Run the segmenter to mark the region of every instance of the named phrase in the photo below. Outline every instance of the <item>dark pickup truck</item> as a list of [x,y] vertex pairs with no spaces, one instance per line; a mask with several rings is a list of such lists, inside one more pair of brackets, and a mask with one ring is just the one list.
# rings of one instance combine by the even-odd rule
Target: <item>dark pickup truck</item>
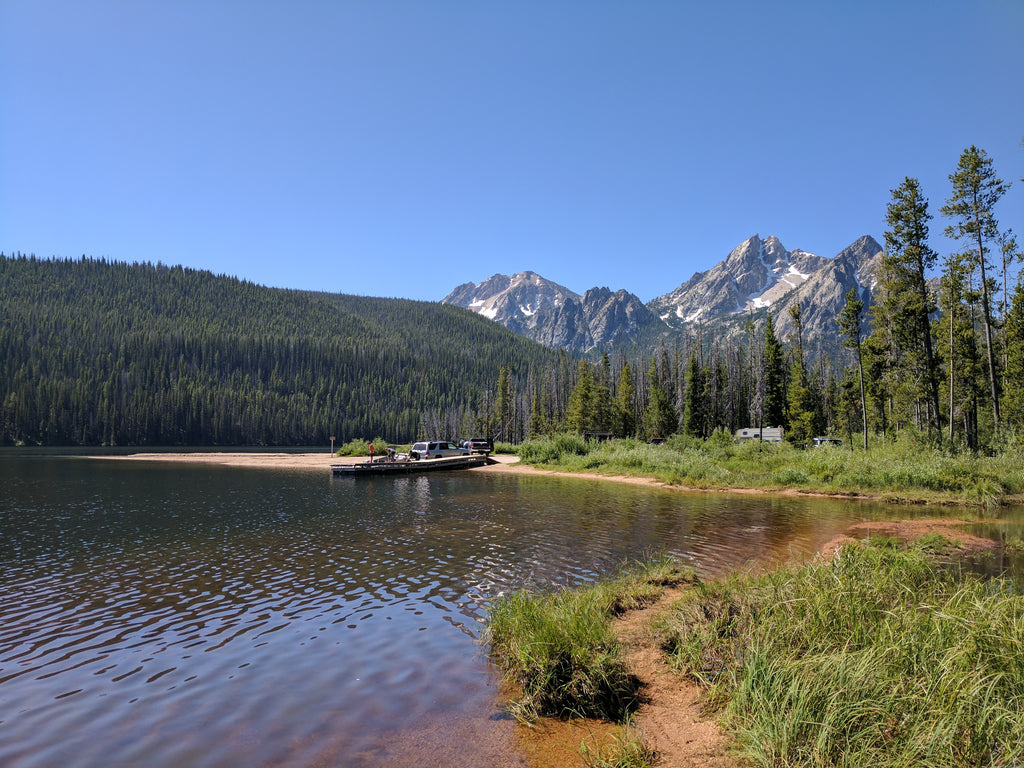
[[463,447],[469,449],[471,453],[488,454],[493,451],[493,443],[488,439],[479,437],[475,437],[462,442]]

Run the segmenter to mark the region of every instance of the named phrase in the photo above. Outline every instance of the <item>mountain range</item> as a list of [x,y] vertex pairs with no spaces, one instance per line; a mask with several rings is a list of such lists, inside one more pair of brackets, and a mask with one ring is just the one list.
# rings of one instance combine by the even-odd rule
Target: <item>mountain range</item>
[[804,345],[817,353],[833,350],[839,345],[835,318],[842,309],[848,290],[855,286],[868,307],[875,284],[874,274],[882,254],[882,247],[870,236],[861,237],[831,259],[798,249],[788,251],[774,235],[763,239],[755,234],[733,249],[726,258],[707,271],[698,272],[677,287],[645,304],[634,294],[622,289],[613,292],[605,287],[591,288],[581,295],[528,270],[511,276],[497,274],[479,284],[469,282],[458,286],[441,301],[469,309],[547,346],[582,353],[597,353],[630,346],[649,348],[668,337],[693,334],[697,330],[720,337],[740,333],[748,318],[760,324],[771,311],[780,339],[795,331],[788,307],[800,301]]

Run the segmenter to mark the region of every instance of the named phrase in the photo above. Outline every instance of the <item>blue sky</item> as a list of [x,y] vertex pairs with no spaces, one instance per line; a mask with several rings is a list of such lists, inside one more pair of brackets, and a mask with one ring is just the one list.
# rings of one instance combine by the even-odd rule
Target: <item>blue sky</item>
[[1024,23],[1024,0],[745,2],[684,2],[680,0],[418,0],[297,0],[1,0],[0,5],[0,251],[182,264],[278,287],[439,300],[460,283],[531,269],[578,292],[597,286],[628,289],[647,302],[715,264],[751,234],[777,235],[785,246],[831,256],[865,233],[882,240],[886,205],[905,176],[917,176],[932,206],[932,247],[948,253],[940,210],[961,151],[973,143],[989,152],[1001,177],[1016,182],[997,210],[1001,226],[1024,229]]

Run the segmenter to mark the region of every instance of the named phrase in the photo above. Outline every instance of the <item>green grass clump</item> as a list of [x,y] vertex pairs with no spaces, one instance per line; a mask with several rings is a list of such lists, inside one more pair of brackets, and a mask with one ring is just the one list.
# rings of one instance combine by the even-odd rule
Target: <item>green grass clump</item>
[[773,482],[781,486],[798,486],[807,484],[809,480],[808,476],[804,473],[798,470],[790,468],[786,468],[773,473],[771,477]]
[[[845,548],[834,561],[703,585],[687,594],[662,628],[666,647],[678,669],[707,686],[753,763],[766,766],[869,766],[879,768],[913,765],[948,767],[1021,764],[1024,759],[1024,597],[998,582],[964,578],[930,561],[920,549],[902,552],[891,547],[856,545]],[[943,543],[938,540],[926,542],[930,549]]]
[[588,444],[581,435],[562,433],[539,439],[527,441],[518,447],[517,452],[523,462],[535,464],[557,464],[567,457],[585,455],[588,451]]
[[492,656],[508,678],[522,689],[522,697],[510,706],[510,711],[520,719],[530,721],[538,716],[603,718],[615,722],[624,722],[638,704],[638,685],[621,658],[611,623],[612,617],[626,610],[643,607],[657,599],[667,585],[694,580],[692,571],[682,569],[671,561],[659,559],[623,571],[613,580],[583,587],[539,594],[522,589],[492,604],[487,637],[490,643]]

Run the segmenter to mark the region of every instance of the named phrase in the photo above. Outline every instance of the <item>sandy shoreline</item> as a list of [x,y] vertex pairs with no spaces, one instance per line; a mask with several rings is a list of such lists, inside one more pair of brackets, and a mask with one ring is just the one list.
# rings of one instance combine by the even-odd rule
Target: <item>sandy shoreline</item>
[[[293,469],[323,471],[329,470],[332,465],[362,463],[368,461],[368,457],[339,457],[329,452],[315,453],[251,452],[160,452],[117,455],[94,455],[87,458],[107,460],[203,464],[250,468]],[[501,455],[492,457],[499,463],[470,471],[498,471],[531,469],[527,467],[513,467],[519,460],[518,456]]]

